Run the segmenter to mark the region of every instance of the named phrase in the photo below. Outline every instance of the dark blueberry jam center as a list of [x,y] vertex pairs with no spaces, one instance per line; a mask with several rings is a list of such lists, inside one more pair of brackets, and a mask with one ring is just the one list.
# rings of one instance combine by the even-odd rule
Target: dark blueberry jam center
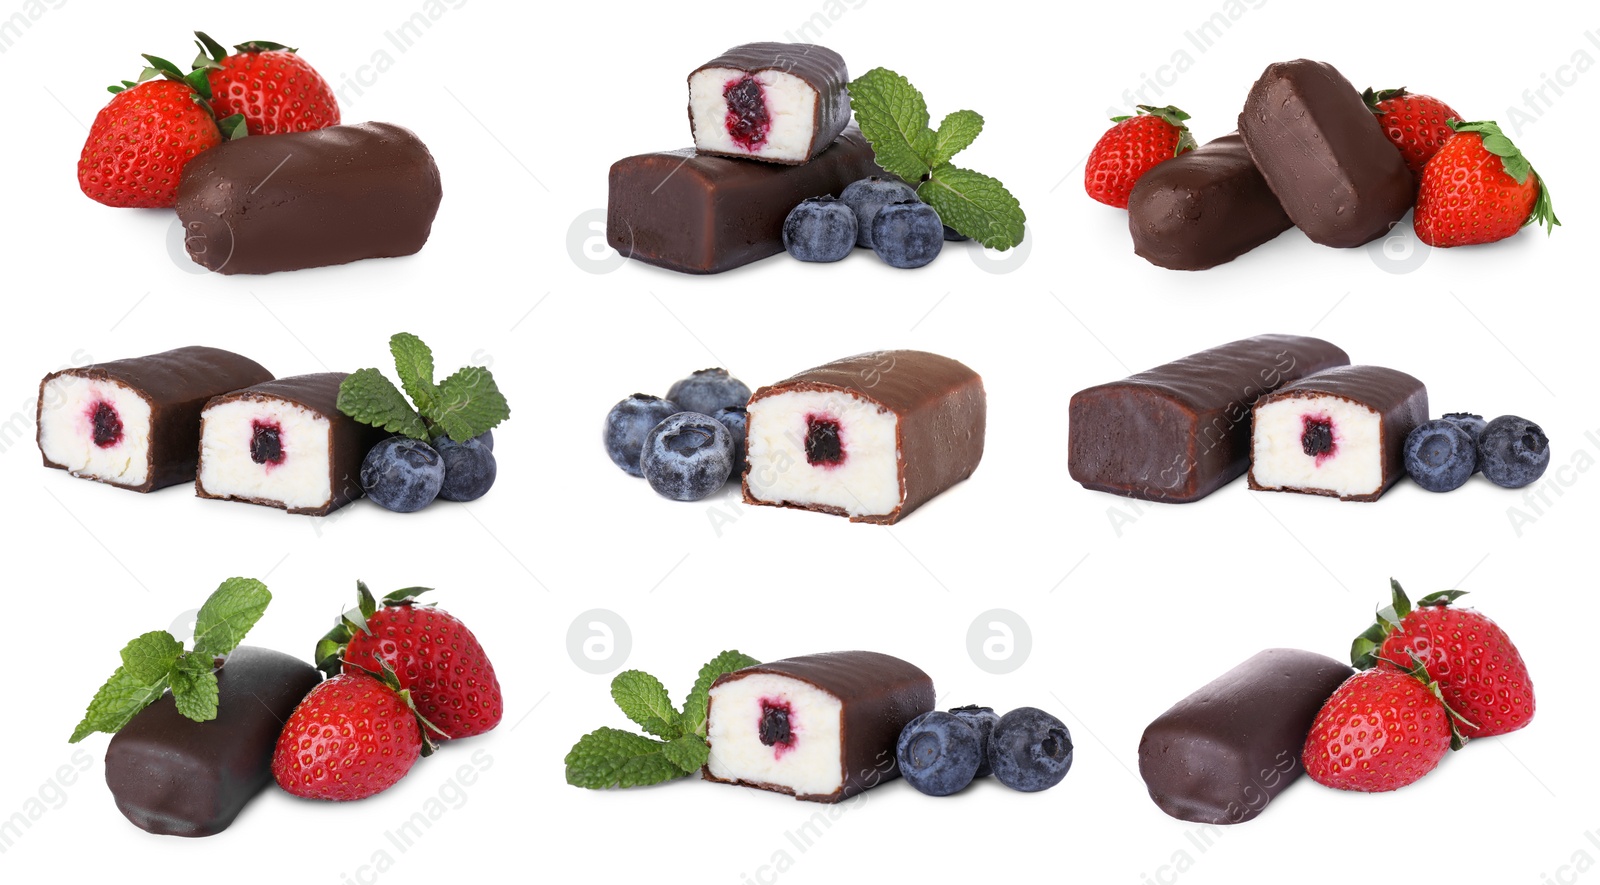
[[833,466],[842,463],[845,457],[840,435],[840,423],[834,419],[813,416],[809,418],[805,446],[807,460],[810,465]]
[[725,124],[730,137],[738,144],[748,150],[755,150],[765,143],[771,124],[762,86],[752,78],[747,76],[739,80],[730,82],[724,89],[724,96],[728,109]]
[[275,465],[283,463],[285,455],[281,438],[281,429],[279,425],[252,421],[251,457],[254,463]]
[[123,424],[117,412],[109,403],[99,401],[93,409],[92,420],[93,441],[99,448],[108,448],[117,444],[122,440],[124,428]]
[[793,738],[790,720],[791,708],[787,703],[775,702],[763,700],[761,717],[758,729],[759,739],[764,746],[787,746],[793,742]]
[[1303,420],[1303,430],[1301,438],[1302,450],[1307,456],[1320,457],[1331,453],[1335,447],[1331,420],[1327,418],[1306,416]]

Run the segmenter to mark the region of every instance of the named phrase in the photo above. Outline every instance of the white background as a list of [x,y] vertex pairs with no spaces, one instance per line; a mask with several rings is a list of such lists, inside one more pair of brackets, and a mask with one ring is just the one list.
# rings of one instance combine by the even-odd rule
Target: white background
[[[1026,19],[1023,7],[870,2],[675,6],[635,2],[510,13],[485,1],[439,6],[437,20],[402,52],[386,35],[424,4],[278,3],[263,15],[8,2],[0,11],[37,15],[0,54],[7,156],[0,474],[7,506],[9,708],[0,776],[0,817],[34,815],[0,855],[8,882],[90,867],[136,882],[206,871],[309,882],[437,882],[469,865],[552,880],[802,882],[883,874],[1195,883],[1317,880],[1319,867],[1497,882],[1600,881],[1573,864],[1599,855],[1588,629],[1600,435],[1593,392],[1593,107],[1600,96],[1600,22],[1578,20],[1574,4],[1494,5],[1410,25],[1392,4],[1114,4]],[[64,740],[128,637],[167,625],[235,573],[265,578],[276,598],[250,641],[304,655],[364,577],[379,591],[420,583],[475,629],[498,666],[508,710],[498,731],[445,749],[380,798],[349,805],[302,802],[270,789],[224,835],[195,841],[149,836],[121,819],[103,785],[104,735],[72,748]],[[905,74],[927,94],[935,117],[966,106],[984,114],[987,129],[959,161],[1005,180],[1029,212],[1029,252],[1007,263],[957,245],[923,271],[897,272],[860,253],[839,265],[801,265],[781,257],[710,279],[609,262],[588,226],[614,158],[687,144],[683,75],[735,42],[783,38],[816,13],[834,18],[823,37],[859,73],[881,64]],[[1444,97],[1468,118],[1499,117],[1551,184],[1565,228],[1482,248],[1418,253],[1319,249],[1294,231],[1231,264],[1199,275],[1159,271],[1132,255],[1123,215],[1083,195],[1081,157],[1147,78],[1190,113],[1200,141],[1228,132],[1246,90],[1267,62],[1301,56],[1334,61],[1357,86],[1405,86]],[[62,366],[202,343],[243,351],[281,375],[387,364],[386,337],[402,329],[423,335],[446,371],[470,361],[492,366],[515,411],[497,436],[501,481],[485,500],[402,516],[360,502],[325,520],[193,497],[181,486],[143,497],[41,469],[29,427],[39,377]],[[207,276],[168,254],[171,214],[101,208],[77,192],[74,161],[108,83],[137,73],[140,50],[188,61],[187,31],[199,25],[226,44],[259,37],[295,44],[343,92],[345,121],[388,120],[412,127],[436,153],[447,192],[429,245],[415,257],[264,277]],[[1241,481],[1192,506],[1143,506],[1080,489],[1066,476],[1066,402],[1073,391],[1248,334],[1313,333],[1427,381],[1436,412],[1517,413],[1544,424],[1556,451],[1550,473],[1528,493],[1499,490],[1480,478],[1446,497],[1403,483],[1374,505],[1249,492]],[[1416,594],[1457,586],[1518,639],[1538,687],[1538,716],[1526,731],[1473,744],[1419,784],[1390,795],[1339,794],[1302,780],[1253,823],[1207,834],[1158,812],[1134,771],[1142,727],[1174,701],[1264,646],[1289,645],[1341,656],[1395,576]],[[942,704],[1039,705],[1065,719],[1078,742],[1075,768],[1058,789],[1025,796],[988,781],[942,801],[895,782],[836,809],[699,781],[603,794],[565,786],[561,757],[582,732],[628,724],[608,699],[609,670],[643,667],[682,697],[703,659],[732,646],[763,659],[860,646],[903,656],[933,674]],[[735,502],[669,503],[610,465],[597,439],[607,407],[634,390],[658,393],[693,369],[722,364],[755,387],[838,356],[892,346],[944,352],[982,372],[990,395],[989,451],[974,477],[891,529]],[[969,627],[989,609],[1009,610],[1032,639],[1012,673],[968,649]],[[574,619],[581,641],[601,619],[627,625],[608,661],[568,652]],[[431,811],[431,827],[402,852],[386,834]],[[1231,22],[1209,42],[1189,38],[1214,11]],[[810,843],[789,838],[823,812]]]

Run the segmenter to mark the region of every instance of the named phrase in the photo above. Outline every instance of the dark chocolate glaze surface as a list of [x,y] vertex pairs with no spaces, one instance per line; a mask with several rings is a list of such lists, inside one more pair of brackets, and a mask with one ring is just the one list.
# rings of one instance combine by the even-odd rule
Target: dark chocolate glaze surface
[[1242,138],[1235,132],[1156,165],[1140,178],[1132,190],[1128,208],[1130,229],[1136,254],[1159,267],[1180,270],[1203,270],[1225,263],[1271,240],[1293,225],[1247,152]]
[[1293,649],[1265,649],[1189,695],[1150,723],[1139,742],[1139,770],[1153,800],[1167,814],[1185,821],[1218,825],[1240,823],[1258,816],[1278,794],[1303,773],[1302,751],[1317,712],[1338,686],[1355,672],[1349,665],[1319,654]]

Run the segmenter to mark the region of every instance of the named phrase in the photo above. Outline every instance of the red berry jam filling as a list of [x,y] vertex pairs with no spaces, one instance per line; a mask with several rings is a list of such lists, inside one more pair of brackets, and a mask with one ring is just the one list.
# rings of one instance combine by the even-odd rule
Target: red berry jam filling
[[761,698],[761,713],[758,729],[758,736],[763,745],[775,748],[778,758],[794,747],[795,737],[792,727],[791,719],[793,712],[790,702],[773,698]]
[[115,408],[103,400],[90,407],[90,417],[92,428],[92,439],[96,446],[103,449],[115,446],[123,440],[124,426]]
[[1337,447],[1332,420],[1325,415],[1302,415],[1303,427],[1301,444],[1304,454],[1315,458],[1316,465],[1320,467],[1326,460],[1336,454]]
[[723,93],[728,109],[725,120],[725,126],[731,138],[744,149],[753,151],[758,149],[766,142],[771,123],[761,83],[746,75],[741,79],[728,81]]
[[841,426],[838,420],[827,416],[809,415],[807,419],[807,432],[805,442],[805,452],[808,463],[814,466],[834,467],[843,463],[846,458],[841,437]]
[[281,428],[278,424],[253,421],[250,451],[253,463],[276,466],[286,460],[281,438]]

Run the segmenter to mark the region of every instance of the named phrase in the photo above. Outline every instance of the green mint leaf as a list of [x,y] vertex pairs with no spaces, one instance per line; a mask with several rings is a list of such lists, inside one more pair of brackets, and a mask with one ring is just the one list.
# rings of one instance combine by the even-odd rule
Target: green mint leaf
[[426,418],[445,432],[452,440],[463,442],[490,430],[508,418],[510,414],[508,405],[487,367],[466,367],[446,378],[438,386],[438,401],[434,408],[424,413]]
[[709,691],[713,682],[724,674],[759,664],[757,660],[736,650],[726,650],[701,667],[694,685],[685,702],[682,722],[685,734],[705,736]]
[[850,103],[857,123],[873,149],[878,166],[909,182],[917,182],[931,171],[937,135],[929,128],[929,115],[923,95],[903,76],[881,67],[869,71],[849,84]]
[[667,740],[675,739],[684,733],[679,715],[671,702],[667,691],[661,682],[651,675],[638,670],[627,670],[617,675],[611,683],[611,695],[624,714],[648,733]]
[[984,121],[981,115],[969,110],[959,110],[946,116],[937,130],[933,154],[930,160],[930,166],[937,167],[949,162],[954,155],[969,146],[982,131]]
[[215,670],[214,658],[192,653],[178,662],[171,672],[170,686],[178,712],[190,720],[201,722],[216,719],[218,708],[218,682]]
[[271,600],[271,594],[262,582],[251,578],[233,577],[224,581],[202,606],[196,618],[194,641],[192,656],[206,660],[208,673],[211,659],[232,652],[261,617]]
[[687,773],[693,773],[706,764],[710,754],[710,749],[705,739],[693,734],[687,734],[666,743],[660,752],[670,761]]
[[919,186],[918,197],[935,208],[943,222],[962,234],[976,240],[986,247],[1001,250],[1009,249],[1019,244],[1023,238],[1025,216],[1017,200],[998,180],[973,171],[945,164],[934,170],[930,179]]
[[592,789],[651,785],[687,776],[688,772],[663,755],[665,743],[617,729],[604,727],[581,737],[564,759],[566,780],[570,785]]
[[82,720],[75,728],[68,741],[74,743],[97,731],[115,733],[166,690],[170,673],[183,651],[182,645],[166,631],[151,631],[131,640],[121,651],[122,664],[100,688],[91,701]]
[[429,437],[423,421],[397,388],[375,368],[360,369],[345,378],[340,387],[337,404],[340,411],[360,422],[415,439],[427,441]]
[[434,363],[431,349],[415,335],[401,332],[391,337],[390,348],[395,360],[397,374],[406,393],[419,412],[426,415],[437,407],[437,390],[434,383]]

